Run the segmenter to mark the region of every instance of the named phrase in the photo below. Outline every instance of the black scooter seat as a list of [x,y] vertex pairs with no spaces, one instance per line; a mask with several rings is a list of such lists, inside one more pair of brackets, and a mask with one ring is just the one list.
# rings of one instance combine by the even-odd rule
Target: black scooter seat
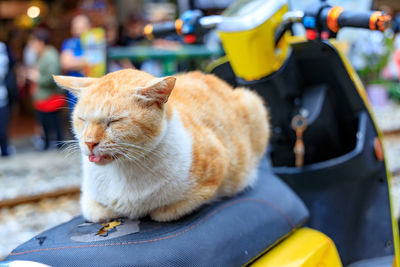
[[224,199],[220,201],[203,207],[194,213],[178,221],[169,223],[157,223],[145,218],[138,221],[122,220],[121,224],[113,228],[103,231],[99,236],[99,230],[104,226],[97,224],[89,224],[80,216],[75,218],[68,222],[46,231],[16,248],[6,259],[10,261],[15,260],[27,260],[39,262],[54,266],[235,266],[239,266],[247,263],[265,251],[278,241],[288,235],[305,222],[308,217],[308,212],[304,204],[291,189],[272,173],[266,158],[259,167],[259,179],[253,189],[249,189],[234,198]]

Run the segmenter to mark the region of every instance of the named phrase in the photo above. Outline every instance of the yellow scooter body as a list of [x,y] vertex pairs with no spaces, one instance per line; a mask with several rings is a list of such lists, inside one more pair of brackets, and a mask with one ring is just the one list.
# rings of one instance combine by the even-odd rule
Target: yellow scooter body
[[[335,244],[328,236],[316,230],[308,228],[301,228],[277,243],[274,247],[268,249],[263,255],[251,262],[250,266],[291,266],[343,266]],[[339,49],[335,41],[331,39],[330,43],[337,51],[344,65],[356,88],[358,93],[364,102],[366,107],[373,118],[367,96],[364,88],[357,74],[344,54]],[[399,266],[399,235],[397,221],[392,212],[392,227],[395,256],[393,260],[393,266]],[[303,43],[307,41],[305,38],[289,38],[289,44]],[[380,143],[382,141],[382,134],[378,131]],[[386,173],[389,181],[391,177],[390,171]],[[222,65],[227,62],[226,60],[221,62]],[[390,181],[388,185],[390,193]],[[376,130],[376,124],[374,122]]]
[[331,239],[322,233],[313,229],[307,228],[301,228],[277,245],[267,253],[251,264],[254,267],[313,267],[317,266],[332,267],[341,267],[342,265],[340,258],[334,243]]
[[[231,20],[230,25],[226,23],[219,26],[218,29],[227,57],[221,64],[229,62],[236,77],[250,84],[254,84],[282,68],[289,57],[291,52],[290,46],[296,43],[306,42],[306,38],[295,38],[285,35],[276,47],[274,42],[273,33],[289,8],[281,1],[269,1],[274,9],[274,13],[268,15],[264,21],[251,27],[238,26],[238,30],[234,30],[234,19],[227,17]],[[280,241],[273,248],[269,248],[264,254],[252,262],[251,266],[343,266],[334,242],[327,236],[316,230],[308,228],[302,228]],[[382,136],[377,127],[372,115],[365,90],[357,74],[346,57],[336,45],[335,41],[331,39],[330,44],[337,52],[358,93],[365,105],[378,133],[378,140],[382,143]],[[392,228],[395,258],[392,266],[400,266],[399,235],[397,221],[390,206]],[[236,13],[246,17],[246,12],[238,12],[239,8],[247,7],[247,16],[253,12],[245,5],[256,7],[261,1],[238,1],[239,5],[233,6],[228,12],[229,17]],[[386,176],[388,180],[389,196],[391,175],[387,170]]]
[[266,1],[260,0],[246,1],[239,1],[225,12],[223,22],[219,24],[217,29],[225,50],[235,74],[239,77],[249,81],[259,79],[266,76],[279,69],[285,61],[289,53],[288,35],[284,35],[277,48],[273,42],[271,42],[274,38],[274,31],[280,23],[284,14],[289,10],[288,6],[285,0]]

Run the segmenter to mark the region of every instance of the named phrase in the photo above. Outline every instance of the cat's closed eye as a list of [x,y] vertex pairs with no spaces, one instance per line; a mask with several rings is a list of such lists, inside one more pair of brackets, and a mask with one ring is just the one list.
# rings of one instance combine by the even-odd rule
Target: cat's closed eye
[[109,120],[107,123],[107,127],[111,126],[111,124],[121,121],[121,119],[112,119],[114,120]]

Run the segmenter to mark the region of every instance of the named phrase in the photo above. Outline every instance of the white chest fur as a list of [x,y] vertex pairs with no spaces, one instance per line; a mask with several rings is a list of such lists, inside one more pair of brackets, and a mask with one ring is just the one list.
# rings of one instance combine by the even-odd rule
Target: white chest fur
[[83,156],[83,178],[82,191],[92,199],[104,205],[118,213],[121,216],[126,216],[132,218],[136,218],[144,215],[154,209],[177,201],[183,199],[185,193],[190,187],[189,171],[190,171],[192,159],[192,140],[190,135],[185,129],[181,121],[178,113],[175,111],[170,121],[166,122],[162,139],[152,153],[138,163],[127,162],[123,163],[112,163],[102,166],[97,165],[89,161],[87,157]]

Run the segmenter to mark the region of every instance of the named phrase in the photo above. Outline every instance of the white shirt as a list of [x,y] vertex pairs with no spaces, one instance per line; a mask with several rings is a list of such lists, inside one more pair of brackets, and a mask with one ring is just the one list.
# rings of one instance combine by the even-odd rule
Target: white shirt
[[9,62],[6,47],[4,43],[0,42],[0,108],[6,106],[8,103],[8,93],[7,89],[5,85],[5,78],[8,72],[9,68]]

